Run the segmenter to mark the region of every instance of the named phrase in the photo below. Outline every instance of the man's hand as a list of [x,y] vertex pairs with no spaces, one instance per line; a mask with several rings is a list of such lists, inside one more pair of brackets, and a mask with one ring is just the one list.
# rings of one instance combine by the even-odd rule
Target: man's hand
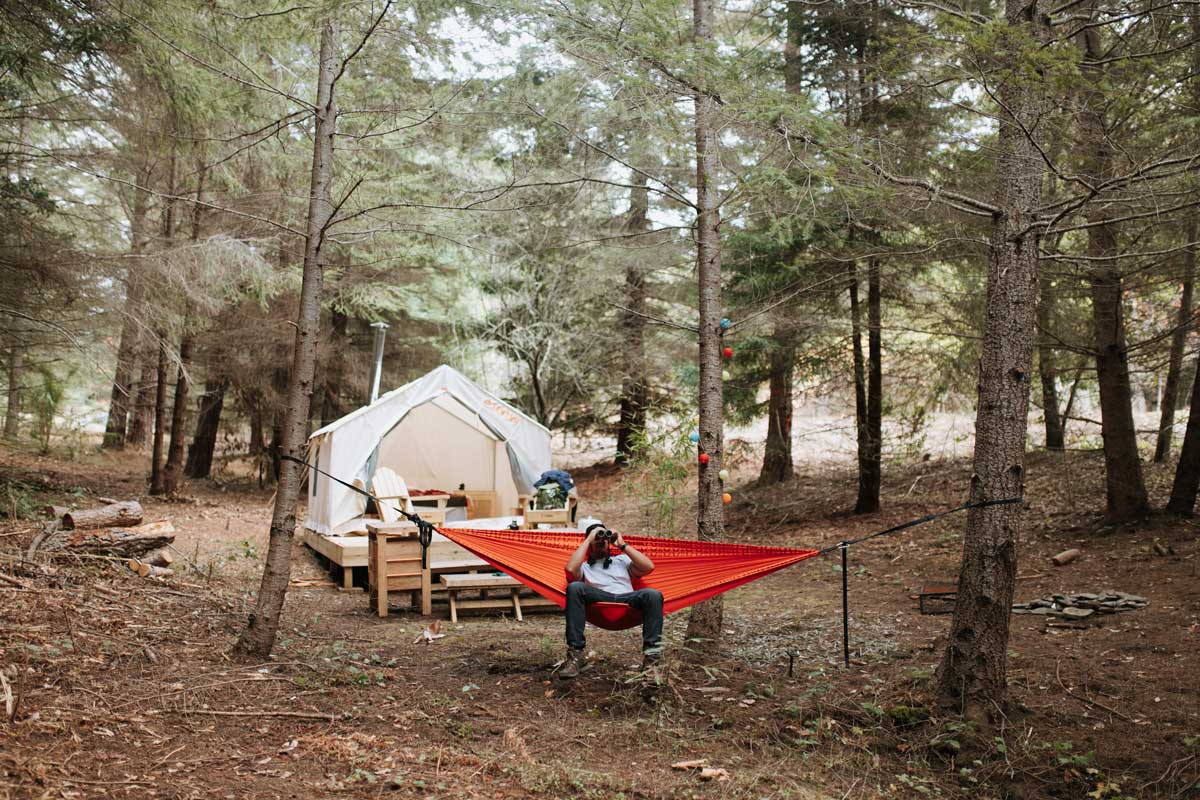
[[589,552],[592,547],[599,529],[594,529],[587,534],[578,547],[568,560],[565,566],[566,572],[571,576],[572,580],[581,580],[582,576],[581,569],[582,565],[587,558]]
[[617,532],[614,544],[618,549],[625,549],[626,543],[623,538],[623,535]]

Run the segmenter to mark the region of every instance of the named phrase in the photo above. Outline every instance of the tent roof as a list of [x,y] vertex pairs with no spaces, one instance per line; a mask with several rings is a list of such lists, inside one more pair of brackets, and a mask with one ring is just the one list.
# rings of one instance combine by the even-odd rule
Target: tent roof
[[425,375],[419,378],[381,395],[374,403],[360,408],[324,426],[310,435],[310,440],[332,432],[369,412],[376,407],[402,397],[420,383],[427,381],[432,381],[461,402],[464,402],[453,390],[451,376],[471,384],[498,403],[549,434],[549,429],[532,417],[483,388],[449,365],[441,365]]

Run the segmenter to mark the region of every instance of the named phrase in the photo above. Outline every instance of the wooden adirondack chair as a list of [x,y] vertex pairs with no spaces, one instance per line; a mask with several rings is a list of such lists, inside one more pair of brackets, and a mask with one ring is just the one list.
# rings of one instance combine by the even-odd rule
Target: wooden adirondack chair
[[405,481],[396,473],[388,467],[378,467],[372,478],[372,489],[381,518],[384,522],[391,523],[400,521],[401,515],[396,509],[396,505],[409,513],[419,513],[422,518],[435,525],[444,525],[446,510],[425,507],[415,508]]

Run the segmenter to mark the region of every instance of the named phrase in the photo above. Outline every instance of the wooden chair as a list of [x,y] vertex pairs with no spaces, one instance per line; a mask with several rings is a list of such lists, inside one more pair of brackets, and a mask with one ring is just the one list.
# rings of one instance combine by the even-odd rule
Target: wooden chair
[[372,486],[381,519],[387,523],[398,522],[402,516],[394,506],[398,506],[408,513],[419,513],[423,519],[435,525],[444,525],[446,512],[444,506],[437,508],[415,507],[406,484],[400,476],[388,467],[378,467],[372,478]]
[[523,530],[536,530],[540,524],[547,524],[559,528],[569,528],[573,526],[573,516],[578,504],[578,498],[574,496],[568,496],[565,507],[557,509],[531,509],[532,501],[532,495],[519,495],[516,514],[524,519]]

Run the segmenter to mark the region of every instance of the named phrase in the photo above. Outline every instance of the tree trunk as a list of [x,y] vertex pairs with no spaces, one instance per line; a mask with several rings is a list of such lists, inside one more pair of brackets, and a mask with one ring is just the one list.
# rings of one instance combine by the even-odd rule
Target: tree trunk
[[[699,309],[699,452],[708,455],[708,463],[699,467],[698,494],[698,539],[705,541],[719,540],[723,534],[723,488],[718,476],[723,464],[723,412],[721,296],[718,184],[718,157],[714,97],[700,89],[694,95],[697,217],[696,225]],[[688,639],[715,647],[720,634],[723,617],[722,597],[718,596],[695,605],[690,615],[686,634]],[[693,0],[693,46],[698,56],[712,47],[712,0]]]
[[[146,447],[150,442],[152,431],[152,422],[156,384],[156,369],[155,350],[143,345],[139,357],[141,366],[136,388],[134,405],[126,438],[126,445],[141,449]],[[148,337],[144,336],[138,337],[144,340]]]
[[136,366],[136,352],[138,333],[135,316],[141,301],[140,282],[134,274],[132,266],[127,277],[127,293],[110,403],[110,407],[102,447],[107,449],[124,450],[129,412],[133,399],[133,373]]
[[26,344],[23,340],[24,333],[18,328],[13,332],[13,343],[10,349],[7,367],[7,404],[3,434],[3,438],[7,440],[14,440],[18,437],[20,417],[22,407],[21,398],[21,387],[24,368],[24,352]]
[[[108,417],[102,448],[121,450],[125,448],[129,413],[134,398],[132,382],[136,366],[138,341],[141,337],[138,327],[141,301],[144,294],[143,282],[139,279],[135,265],[139,262],[133,259],[126,271],[126,296]],[[146,192],[135,190],[129,221],[130,225],[130,249],[133,255],[141,254],[143,248],[145,217],[148,212],[149,198]]]
[[332,313],[328,348],[325,363],[321,410],[321,425],[325,425],[344,416],[341,395],[342,386],[345,381],[345,364],[347,357],[347,335],[349,319],[346,314],[336,310]]
[[270,440],[267,449],[270,465],[269,478],[271,482],[279,482],[281,471],[281,454],[283,450],[283,444],[286,421],[283,413],[277,413],[273,421]]
[[1153,461],[1157,463],[1165,463],[1169,456],[1173,437],[1173,427],[1184,351],[1188,334],[1192,330],[1193,304],[1196,254],[1195,249],[1190,243],[1196,241],[1197,231],[1196,217],[1192,215],[1189,220],[1186,233],[1189,244],[1184,255],[1184,271],[1179,313],[1176,328],[1172,335],[1168,369],[1162,398],[1160,402],[1160,420]]
[[869,436],[867,422],[867,396],[865,359],[862,341],[862,314],[859,293],[859,279],[857,262],[851,262],[849,268],[849,294],[851,318],[851,338],[854,376],[857,459],[859,474],[859,484],[861,488],[864,465],[869,457],[867,443]]
[[152,458],[149,494],[154,495],[161,495],[165,493],[165,477],[163,468],[164,444],[166,417],[166,392],[168,359],[167,342],[163,333],[155,333],[159,344],[156,377]]
[[756,484],[762,486],[773,485],[790,479],[794,473],[791,442],[795,353],[796,349],[789,334],[781,324],[775,329],[770,356],[768,410],[768,425],[763,464]]
[[189,390],[188,367],[190,363],[192,344],[192,336],[185,334],[180,344],[179,361],[172,414],[170,436],[170,444],[164,474],[164,492],[170,496],[177,491],[183,466],[184,443]]
[[1044,268],[1039,278],[1039,299],[1037,311],[1038,339],[1038,366],[1041,386],[1046,448],[1052,450],[1062,450],[1064,446],[1064,430],[1063,421],[1058,409],[1057,372],[1049,332],[1054,301],[1053,280]]
[[[648,394],[645,346],[647,296],[644,270],[640,264],[633,263],[632,258],[625,271],[625,309],[622,318],[622,349],[624,373],[621,390],[619,418],[617,429],[616,462],[627,465],[633,456],[635,442],[644,435]],[[631,189],[629,214],[625,227],[626,231],[634,233],[648,230],[648,196],[646,175],[635,172],[631,178],[635,188]]]
[[219,426],[225,395],[229,386],[229,378],[215,375],[215,366],[210,363],[204,393],[201,397],[196,427],[192,442],[189,448],[184,472],[187,477],[194,479],[209,478],[218,437]]
[[1190,411],[1170,496],[1166,509],[1170,513],[1191,516],[1194,512],[1198,489],[1200,485],[1200,358],[1198,358],[1190,398]]
[[[1037,235],[1031,224],[1039,202],[1044,168],[1038,149],[1023,132],[1034,130],[1045,104],[1041,76],[1020,78],[1015,75],[998,86],[999,115],[996,203],[1000,211],[993,217],[987,287],[986,318],[979,373],[974,464],[969,497],[976,502],[1021,496],[1023,490],[1024,458],[1036,307]],[[1002,504],[968,511],[957,597],[947,648],[937,674],[938,694],[977,719],[1005,702],[1010,612],[1015,586],[1020,506]],[[1005,18],[1012,35],[1000,39],[1005,49],[996,56],[1010,63],[1023,59],[1025,47],[1036,47],[1049,39],[1049,17],[1040,0],[1005,0]]]
[[[337,34],[332,20],[327,20],[322,29],[316,109],[316,122],[301,294],[294,347],[294,359],[288,385],[287,410],[282,446],[287,455],[299,459],[304,454],[309,406],[312,394],[319,332],[323,275],[323,237],[333,213],[331,195],[332,169],[337,112],[334,97],[334,86],[339,66]],[[300,484],[300,466],[292,461],[284,461],[275,498],[266,563],[255,608],[235,647],[235,654],[265,659],[272,651],[289,582],[291,549],[295,525],[295,505]]]
[[881,293],[879,259],[873,257],[869,260],[868,277],[868,346],[865,442],[859,441],[859,487],[855,513],[873,513],[880,509],[882,434]]
[[[1095,202],[1089,208],[1086,215],[1089,222],[1087,252],[1093,263],[1090,278],[1098,385],[1100,398],[1103,446],[1106,469],[1107,517],[1112,521],[1127,521],[1147,514],[1149,506],[1138,454],[1122,303],[1122,278],[1116,258],[1118,251],[1117,224],[1110,221],[1112,213],[1104,202]],[[1082,94],[1079,132],[1092,182],[1099,183],[1111,178],[1113,171],[1113,150],[1104,119],[1103,104],[1104,67],[1099,62],[1105,57],[1098,27],[1090,27],[1081,34],[1084,57],[1081,72],[1090,81],[1090,88]]]

